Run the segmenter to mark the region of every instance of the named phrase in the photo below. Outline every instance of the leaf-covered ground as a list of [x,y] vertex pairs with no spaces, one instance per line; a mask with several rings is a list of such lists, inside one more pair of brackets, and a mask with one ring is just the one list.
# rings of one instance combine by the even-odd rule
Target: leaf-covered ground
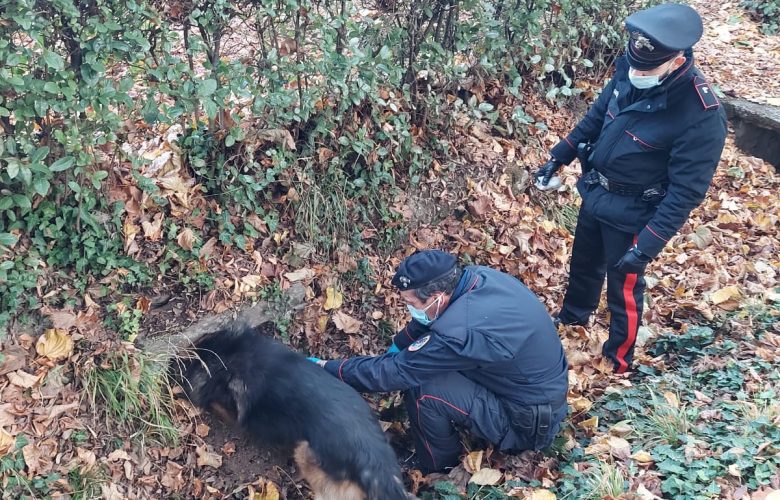
[[[110,293],[121,271],[88,288],[83,310],[46,310],[43,324],[21,326],[4,342],[0,373],[0,479],[4,498],[58,496],[122,498],[204,497],[307,498],[307,491],[285,459],[254,448],[243,436],[210,420],[182,400],[174,400],[159,380],[156,361],[131,345],[136,336],[154,337],[179,331],[198,318],[227,311],[252,300],[281,301],[292,282],[305,285],[308,299],[304,311],[278,318],[277,330],[293,346],[324,357],[383,353],[394,330],[405,318],[398,294],[388,285],[395,266],[413,248],[441,247],[461,255],[464,260],[500,268],[523,279],[554,312],[563,296],[576,212],[575,165],[564,172],[562,190],[546,195],[529,188],[528,176],[581,113],[528,95],[522,105],[535,122],[524,139],[509,139],[472,115],[451,95],[454,128],[446,138],[459,161],[435,165],[416,187],[398,195],[390,208],[401,220],[382,232],[367,226],[362,232],[362,250],[345,247],[326,257],[297,237],[291,208],[274,228],[259,218],[247,220],[259,236],[242,249],[224,246],[218,234],[202,234],[204,209],[217,203],[202,196],[184,165],[174,129],[151,129],[136,123],[136,140],[124,146],[127,152],[150,160],[143,173],[168,204],[153,203],[126,169],[115,170],[110,197],[125,201],[123,238],[127,255],[152,263],[167,258],[166,237],[172,233],[179,248],[196,255],[184,276],[161,276],[159,288],[124,298]],[[778,304],[780,180],[771,166],[736,149],[730,136],[708,198],[649,269],[645,325],[640,332],[638,360],[643,367],[632,377],[613,376],[599,351],[606,334],[607,312],[600,310],[592,327],[561,330],[571,366],[570,417],[553,451],[512,457],[473,447],[452,477],[410,478],[412,486],[436,498],[586,498],[776,498],[780,489],[780,407],[778,403],[780,335]],[[696,3],[705,18],[705,37],[697,49],[699,64],[722,91],[770,104],[780,99],[777,62],[780,38],[761,35],[734,2]],[[465,81],[464,92],[509,114],[517,102],[494,82]],[[280,204],[297,201],[294,182],[274,200]],[[372,403],[387,411],[397,396],[372,397]],[[581,83],[586,101],[601,82]],[[284,130],[256,141],[286,142]],[[402,445],[403,427],[395,424],[388,431]],[[393,252],[387,238],[399,239],[405,250]]]

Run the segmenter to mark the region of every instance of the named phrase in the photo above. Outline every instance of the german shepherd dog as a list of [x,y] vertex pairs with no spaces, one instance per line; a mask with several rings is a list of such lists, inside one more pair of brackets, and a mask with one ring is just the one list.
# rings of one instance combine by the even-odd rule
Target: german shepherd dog
[[223,419],[238,423],[262,444],[278,447],[291,451],[303,476],[313,491],[316,500],[403,500],[414,497],[407,495],[401,481],[401,472],[394,453],[365,400],[352,388],[329,374],[325,370],[279,343],[243,325],[233,325],[195,342],[197,356],[182,361],[183,388],[192,402],[219,415]]

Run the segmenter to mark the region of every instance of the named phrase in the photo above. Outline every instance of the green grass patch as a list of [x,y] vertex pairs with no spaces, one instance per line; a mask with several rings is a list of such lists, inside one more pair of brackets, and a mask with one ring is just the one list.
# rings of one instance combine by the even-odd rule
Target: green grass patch
[[88,470],[76,468],[70,470],[67,477],[68,484],[72,490],[71,497],[74,500],[86,500],[101,497],[102,485],[108,481],[108,476],[104,470],[98,466],[96,466]]
[[177,444],[179,436],[174,417],[174,397],[171,391],[171,383],[166,370],[167,360],[162,357],[139,351],[129,352],[123,349],[113,352],[107,353],[104,358],[86,371],[84,378],[85,395],[89,400],[93,408],[103,411],[108,426],[121,429],[128,432],[131,439],[150,440],[164,444]]

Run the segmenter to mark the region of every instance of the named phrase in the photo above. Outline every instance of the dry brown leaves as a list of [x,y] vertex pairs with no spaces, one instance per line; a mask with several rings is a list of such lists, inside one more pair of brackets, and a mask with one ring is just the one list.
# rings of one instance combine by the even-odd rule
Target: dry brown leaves
[[[387,347],[376,334],[382,322],[398,327],[407,319],[401,300],[389,282],[400,259],[417,248],[443,248],[518,276],[538,294],[551,312],[556,311],[565,290],[572,235],[551,217],[551,207],[574,203],[575,168],[564,169],[560,191],[543,194],[528,187],[529,172],[544,161],[546,153],[576,121],[570,111],[553,109],[546,101],[530,94],[522,103],[526,112],[549,128],[532,127],[524,143],[500,137],[493,128],[456,112],[453,145],[464,161],[451,170],[435,162],[418,197],[402,192],[390,207],[412,230],[407,248],[386,258],[369,250],[358,256],[348,248],[338,249],[328,265],[318,264],[310,248],[296,240],[292,220],[283,220],[273,233],[257,215],[245,219],[261,236],[243,248],[227,248],[212,234],[203,234],[205,212],[224,209],[206,199],[184,164],[174,140],[181,128],[147,130],[143,123],[128,126],[154,138],[122,147],[126,155],[148,160],[141,173],[154,183],[168,203],[163,208],[136,186],[128,168],[112,170],[110,199],[124,201],[123,232],[125,253],[150,264],[160,258],[164,227],[173,220],[179,228],[174,237],[178,246],[197,255],[189,271],[216,274],[216,287],[194,304],[205,313],[222,312],[243,301],[257,298],[262,287],[276,282],[282,290],[301,282],[307,289],[307,305],[289,331],[293,344],[305,336],[311,353],[327,358],[383,352]],[[120,270],[89,286],[81,311],[42,309],[54,327],[39,336],[21,335],[2,346],[4,357],[0,366],[0,455],[22,453],[28,475],[57,472],[66,478],[70,467],[105,468],[111,479],[102,487],[105,498],[145,498],[184,495],[212,497],[231,493],[214,487],[204,478],[220,472],[224,458],[235,454],[235,444],[227,443],[219,450],[204,442],[209,435],[208,425],[191,423],[197,412],[185,403],[178,409],[187,447],[109,448],[104,428],[89,426],[89,410],[80,405],[73,381],[86,357],[112,348],[101,340],[98,297],[117,286],[126,271]],[[750,302],[760,304],[776,298],[780,250],[777,237],[780,209],[778,177],[769,165],[739,152],[729,138],[714,182],[706,200],[648,270],[648,299],[642,342],[687,318],[710,318]],[[769,102],[780,97],[780,77],[770,65],[780,57],[780,38],[761,36],[734,1],[716,4],[693,0],[705,19],[705,36],[697,48],[699,65],[721,88],[758,101]],[[602,307],[592,328],[569,327],[560,331],[571,366],[569,399],[574,427],[564,431],[569,449],[578,446],[576,438],[589,437],[586,453],[647,468],[653,463],[649,453],[625,446],[632,429],[619,424],[599,434],[597,417],[588,414],[596,398],[631,385],[627,379],[611,375],[611,367],[599,354],[606,335],[607,316]],[[540,481],[541,488],[519,488],[515,495],[548,500],[558,474],[555,462],[533,452],[511,457],[485,451],[470,453],[458,469],[458,483],[493,484],[514,479]],[[374,290],[346,289],[339,281],[341,274],[356,270],[363,257],[373,271]],[[516,104],[496,86],[473,82],[466,86],[479,100],[490,99],[504,115]],[[280,497],[276,484],[260,478],[244,488],[250,498],[271,500]],[[780,336],[768,336],[754,354],[768,361],[777,361]],[[257,133],[257,140],[294,146],[287,131],[268,130]],[[152,294],[137,297],[135,308],[147,315],[159,306]],[[650,476],[636,491],[645,499],[659,491]],[[69,438],[75,432],[85,432],[89,441],[77,447]],[[73,347],[84,338],[95,343],[88,354]],[[367,227],[362,234],[368,244],[375,242],[376,230]],[[432,207],[451,214],[435,225]],[[662,367],[660,360],[647,359],[639,348],[639,360]],[[29,442],[20,451],[13,449],[19,435]],[[323,148],[319,158],[326,162],[334,153]],[[596,82],[581,85],[585,90],[600,85]],[[416,486],[426,481],[413,476]],[[235,225],[245,222],[231,215]]]
[[780,61],[780,35],[770,36],[761,34],[758,26],[739,5],[739,1],[733,0],[722,2],[708,2],[704,0],[693,0],[690,4],[700,12],[704,20],[705,31],[701,41],[696,45],[694,54],[697,59],[697,65],[703,69],[704,74],[721,88],[725,92],[757,102],[780,106],[780,78],[778,78],[778,61]]

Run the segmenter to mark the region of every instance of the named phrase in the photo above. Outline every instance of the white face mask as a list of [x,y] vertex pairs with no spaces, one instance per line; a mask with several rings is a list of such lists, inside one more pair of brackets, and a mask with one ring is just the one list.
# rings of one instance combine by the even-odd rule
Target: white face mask
[[634,68],[630,68],[628,75],[630,81],[633,86],[638,89],[649,89],[661,85],[671,72],[672,72],[671,67],[674,63],[674,59],[665,72],[660,75],[644,76],[636,75]]

